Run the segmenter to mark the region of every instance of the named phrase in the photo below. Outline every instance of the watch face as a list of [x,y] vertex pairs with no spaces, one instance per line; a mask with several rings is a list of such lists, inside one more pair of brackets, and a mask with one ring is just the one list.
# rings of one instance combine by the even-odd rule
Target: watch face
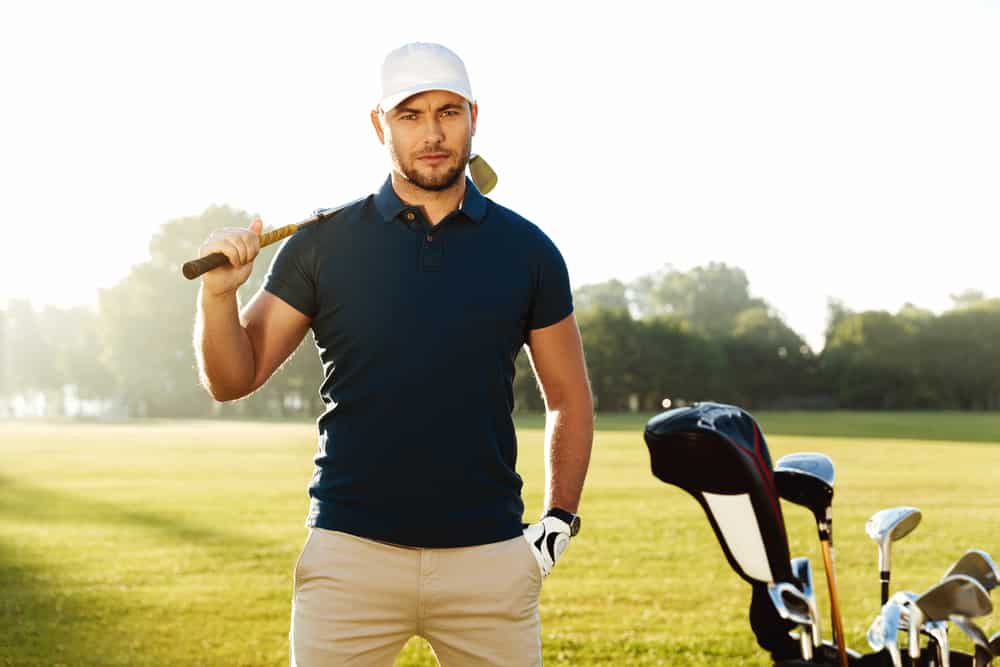
[[579,532],[581,524],[580,516],[576,515],[578,516],[574,516],[573,520],[570,526],[571,530],[571,537],[575,537]]

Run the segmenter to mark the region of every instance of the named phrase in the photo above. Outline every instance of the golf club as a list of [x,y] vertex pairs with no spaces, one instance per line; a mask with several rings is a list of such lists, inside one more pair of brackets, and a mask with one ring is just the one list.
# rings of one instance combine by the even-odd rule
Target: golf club
[[813,659],[813,645],[811,640],[812,612],[807,596],[793,584],[786,582],[778,582],[768,585],[767,589],[773,604],[780,617],[790,621],[800,626],[800,641],[802,660],[809,661]]
[[[322,209],[312,216],[299,222],[282,226],[261,234],[260,239],[260,248],[265,247],[292,235],[305,226],[327,219],[346,207],[346,205],[330,209]],[[487,194],[494,188],[498,180],[496,173],[482,157],[476,154],[471,154],[468,167],[472,180],[481,193]],[[225,254],[220,252],[215,252],[200,258],[186,262],[182,267],[182,273],[186,279],[191,280],[213,269],[226,265],[229,261]]]
[[830,458],[821,453],[794,453],[781,458],[775,465],[774,476],[779,495],[783,499],[810,509],[814,514],[821,544],[829,593],[834,639],[837,648],[840,667],[848,667],[848,662],[836,584],[832,547],[832,506],[834,475],[834,467]]
[[1000,579],[1000,571],[990,556],[984,551],[977,549],[969,549],[945,573],[945,577],[955,574],[965,574],[976,580],[988,591],[996,588]]
[[807,601],[811,618],[810,629],[810,635],[813,647],[818,649],[822,643],[819,612],[815,594],[811,566],[808,558],[799,557],[791,560],[792,573]]
[[880,613],[875,619],[870,627],[866,636],[869,644],[874,651],[885,651],[889,654],[893,667],[902,667],[902,655],[898,645],[898,634],[901,628],[901,619],[903,611],[903,604],[896,600],[888,601],[883,605]]
[[902,539],[915,529],[920,522],[922,516],[920,510],[914,507],[903,506],[880,510],[870,517],[865,527],[868,536],[876,542],[878,548],[881,591],[881,604],[885,604],[888,599],[891,564],[890,558],[892,542]]
[[935,620],[933,621],[926,621],[921,631],[929,637],[936,652],[937,660],[937,664],[941,667],[950,667],[950,644],[948,636],[948,622],[945,620]]
[[994,656],[1000,655],[1000,630],[992,635],[989,639],[989,643],[991,651]]
[[951,615],[950,620],[971,639],[975,647],[974,658],[974,667],[987,667],[994,657],[994,653],[989,641],[982,629],[968,618],[958,615]]
[[926,621],[935,621],[946,620],[953,614],[973,618],[989,614],[993,607],[987,591],[978,581],[966,575],[956,574],[946,578],[917,597],[910,606],[909,633],[908,649],[912,661],[920,657],[919,634]]

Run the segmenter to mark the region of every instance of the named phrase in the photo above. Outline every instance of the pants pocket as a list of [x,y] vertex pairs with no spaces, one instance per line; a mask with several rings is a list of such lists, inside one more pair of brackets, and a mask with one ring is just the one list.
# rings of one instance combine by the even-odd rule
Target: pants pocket
[[307,554],[313,541],[314,530],[310,529],[303,546],[298,555],[293,570],[293,590],[297,589],[299,582],[303,579],[304,567],[306,560]]

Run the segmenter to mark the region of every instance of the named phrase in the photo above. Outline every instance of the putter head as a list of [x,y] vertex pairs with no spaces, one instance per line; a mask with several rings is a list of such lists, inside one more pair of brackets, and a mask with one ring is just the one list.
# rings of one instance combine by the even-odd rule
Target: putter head
[[779,459],[775,466],[774,475],[780,497],[792,503],[806,507],[812,511],[818,522],[827,521],[833,498],[834,468],[832,460],[824,454],[811,452],[790,454]]
[[807,557],[798,557],[791,560],[792,576],[807,601],[811,617],[810,627],[811,639],[814,648],[819,648],[822,643],[822,638],[820,624],[820,617],[815,595],[811,565]]
[[978,549],[970,549],[957,560],[945,573],[945,577],[955,574],[962,574],[970,576],[977,581],[988,591],[996,588],[1000,579],[1000,572],[996,564],[986,552]]
[[890,556],[891,551],[890,544],[903,538],[913,531],[921,521],[922,516],[920,510],[914,507],[902,506],[880,510],[870,517],[865,526],[866,533],[878,545],[879,557],[879,570],[886,573],[891,569]]
[[490,166],[479,154],[471,154],[468,166],[470,175],[477,188],[483,195],[487,194],[496,186],[498,179],[496,172]]
[[763,434],[753,418],[739,407],[714,403],[699,403],[692,406],[665,411],[649,421],[645,427],[644,438],[650,453],[652,472],[659,480],[678,486],[694,496],[705,512],[732,569],[750,584],[765,584],[792,581],[788,544],[768,449]]

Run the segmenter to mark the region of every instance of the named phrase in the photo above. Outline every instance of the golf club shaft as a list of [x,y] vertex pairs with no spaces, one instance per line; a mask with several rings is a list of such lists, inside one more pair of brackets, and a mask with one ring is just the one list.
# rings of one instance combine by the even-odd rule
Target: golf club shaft
[[880,573],[881,593],[881,604],[885,605],[888,600],[889,594],[890,575],[889,571],[883,571]]
[[821,543],[824,565],[830,598],[831,613],[835,644],[838,652],[838,659],[840,667],[848,667],[848,660],[837,591],[832,555],[831,544],[830,540],[822,539]]

